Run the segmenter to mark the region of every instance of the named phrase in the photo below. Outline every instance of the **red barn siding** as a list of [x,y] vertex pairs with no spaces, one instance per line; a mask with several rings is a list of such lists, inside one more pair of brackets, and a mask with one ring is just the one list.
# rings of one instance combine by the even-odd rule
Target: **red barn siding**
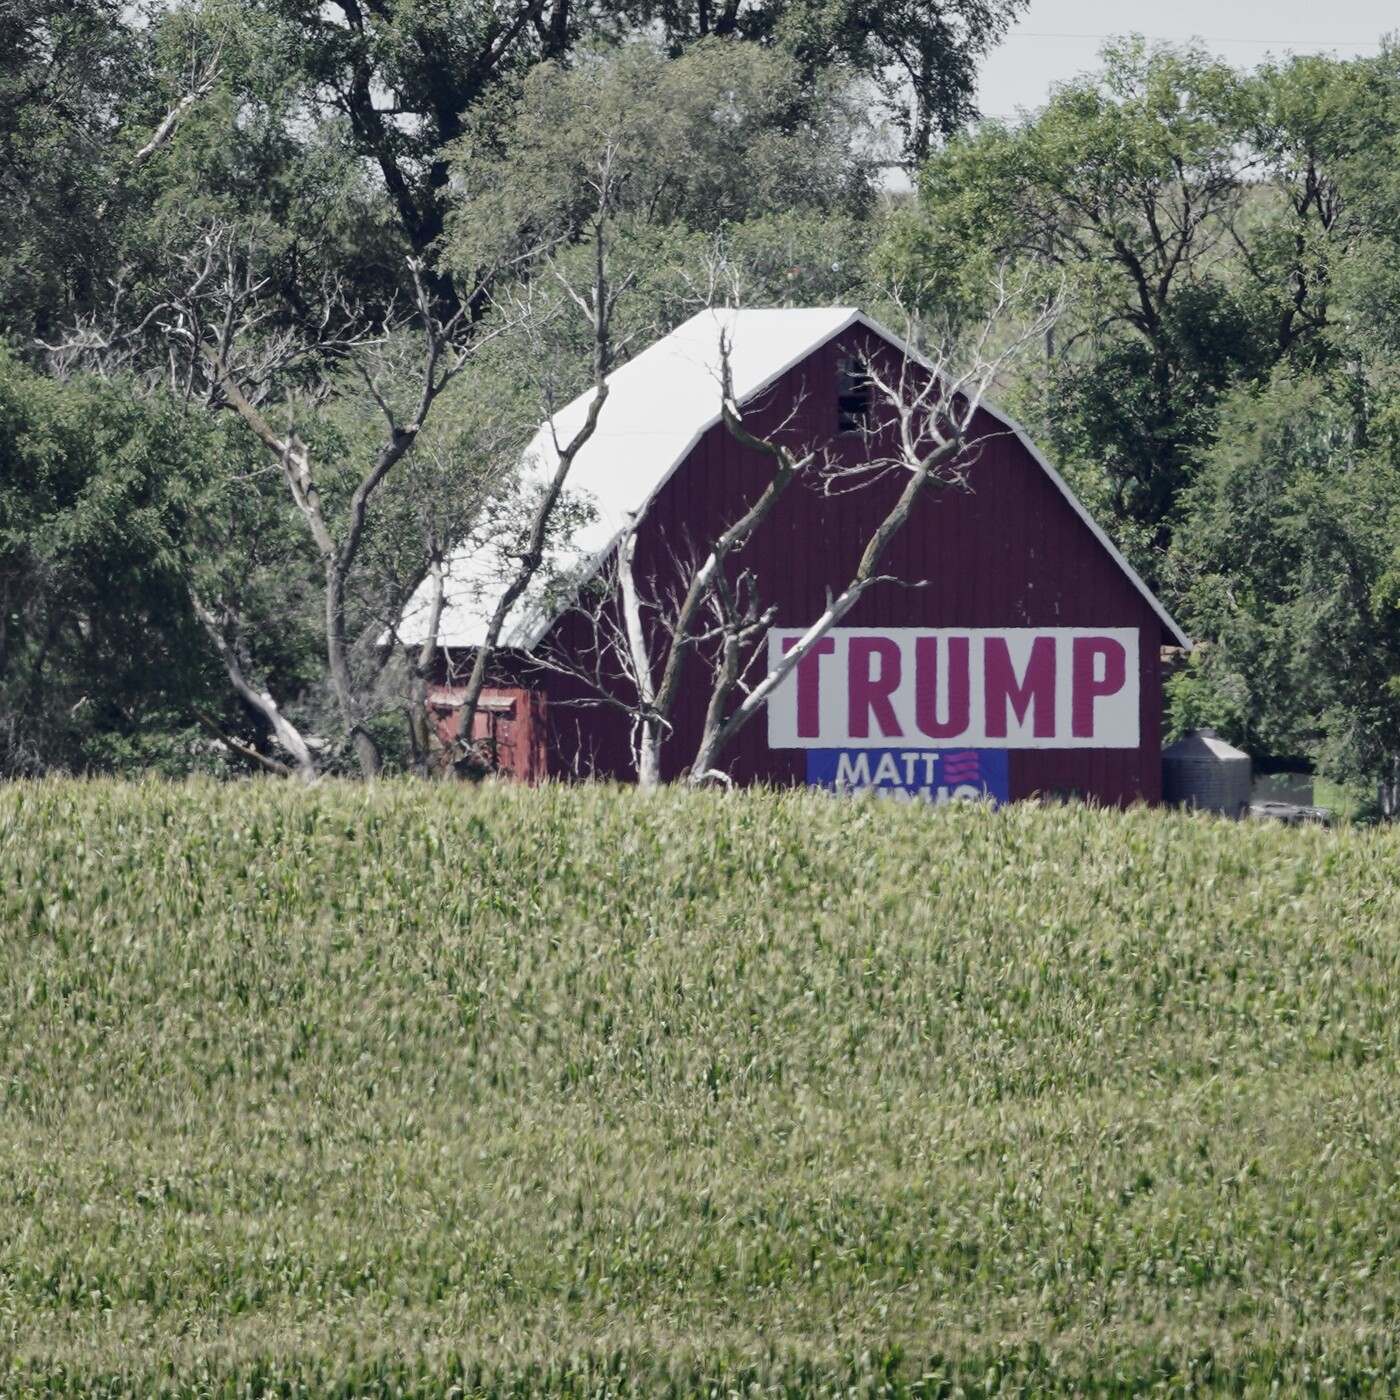
[[[852,627],[1129,627],[1139,629],[1140,745],[1134,750],[1012,750],[1009,756],[1011,795],[1074,794],[1111,804],[1160,800],[1161,683],[1158,643],[1169,640],[1160,617],[1023,444],[1002,423],[983,411],[977,418],[966,488],[927,491],[888,551],[880,571],[923,586],[876,585],[841,625]],[[756,573],[763,602],[777,606],[776,626],[806,627],[853,572],[871,532],[905,484],[902,470],[857,489],[830,496],[802,480],[792,485],[733,565]],[[693,562],[763,489],[771,467],[717,424],[707,431],[655,499],[638,539],[635,572],[639,585],[677,578],[675,557]],[[868,460],[872,449],[859,436],[835,437],[837,359],[860,352],[898,373],[897,351],[858,327],[818,349],[746,409],[746,421],[761,436],[782,431],[793,445],[825,443],[836,458],[852,465]],[[548,694],[549,772],[633,778],[629,716],[596,704],[596,692],[578,679],[546,672],[533,683]],[[767,748],[767,718],[760,714],[739,736],[724,758],[735,781],[791,784],[804,782],[805,753]],[[705,658],[694,656],[673,719],[674,733],[665,748],[664,777],[677,778],[693,758],[710,690]],[[594,650],[591,621],[576,612],[559,620],[545,645],[563,655],[582,658]]]

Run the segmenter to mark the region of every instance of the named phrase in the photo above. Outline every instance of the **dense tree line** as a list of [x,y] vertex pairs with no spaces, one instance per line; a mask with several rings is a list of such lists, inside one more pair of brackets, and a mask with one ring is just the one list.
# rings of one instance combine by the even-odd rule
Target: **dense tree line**
[[[0,15],[0,704],[3,771],[255,766],[307,772],[422,761],[421,666],[383,640],[409,597],[464,537],[518,556],[535,508],[512,488],[518,447],[543,412],[711,298],[804,304],[901,300],[930,334],[956,339],[1011,280],[1064,310],[1003,393],[1203,647],[1171,682],[1176,725],[1213,722],[1253,749],[1310,754],[1335,776],[1374,781],[1400,756],[1397,523],[1400,55],[1350,62],[1303,58],[1242,74],[1199,53],[1123,44],[1106,51],[1102,68],[1017,123],[973,122],[974,72],[1021,0],[863,5],[786,0],[416,3],[406,0],[199,0],[141,10],[109,0],[25,0]],[[879,165],[897,156],[916,174],[911,200],[882,195]],[[567,498],[547,529],[568,528]]]
[[[518,448],[545,408],[693,309],[721,264],[742,267],[748,297],[814,300],[848,292],[875,232],[872,108],[900,54],[911,64],[899,111],[912,155],[966,117],[975,63],[1019,1],[923,0],[896,10],[773,0],[687,6],[528,0],[424,6],[408,0],[203,0],[138,9],[112,0],[26,0],[0,17],[0,311],[8,347],[0,395],[9,419],[0,552],[6,614],[0,661],[7,727],[0,768],[143,766],[155,751],[222,765],[230,754],[283,772],[408,761],[422,729],[404,722],[404,657],[380,642],[414,589],[473,528],[518,551],[532,514],[510,491]],[[143,490],[181,503],[123,545],[150,550],[150,568],[84,545],[51,559],[77,511],[89,532],[123,536],[133,485],[107,477],[106,434],[72,457],[54,446],[62,418],[116,407],[152,439]],[[104,599],[155,693],[103,659],[116,642],[81,599]],[[607,317],[576,315],[608,283]]]
[[1019,124],[988,123],[952,139],[924,167],[915,208],[896,217],[881,256],[932,316],[974,315],[995,268],[1010,266],[1063,291],[1065,312],[1008,397],[1139,568],[1202,646],[1170,684],[1175,728],[1211,722],[1255,753],[1311,756],[1333,777],[1369,782],[1391,771],[1400,746],[1400,622],[1397,612],[1397,296],[1397,130],[1400,126],[1400,53],[1388,48],[1373,60],[1296,59],[1243,74],[1195,50],[1149,49],[1139,42],[1107,49],[1100,72],[1059,90],[1043,110]]

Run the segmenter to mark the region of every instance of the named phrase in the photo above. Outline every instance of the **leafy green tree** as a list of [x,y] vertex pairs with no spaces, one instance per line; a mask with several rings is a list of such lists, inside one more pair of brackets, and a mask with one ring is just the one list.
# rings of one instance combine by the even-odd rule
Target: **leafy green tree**
[[1177,729],[1209,721],[1254,752],[1311,755],[1327,775],[1343,781],[1374,780],[1400,753],[1400,588],[1396,588],[1397,528],[1400,520],[1400,458],[1395,451],[1393,405],[1369,425],[1355,411],[1353,389],[1343,372],[1329,377],[1280,371],[1267,385],[1236,390],[1222,404],[1220,432],[1185,499],[1187,513],[1177,543],[1177,565],[1188,572],[1188,625],[1212,644],[1172,685]]
[[776,52],[707,40],[674,60],[646,42],[611,53],[592,54],[568,68],[550,62],[535,67],[510,99],[476,113],[463,138],[452,149],[458,185],[455,250],[471,252],[471,235],[479,227],[487,238],[534,232],[571,239],[585,232],[596,205],[597,164],[601,154],[622,173],[617,211],[662,226],[677,224],[708,231],[762,214],[791,209],[869,209],[873,196],[871,163],[852,148],[866,121],[840,85],[829,84],[807,122],[792,128],[787,117],[803,96],[804,80],[795,62]]
[[1026,0],[1002,0],[998,3],[970,3],[966,0],[746,0],[644,0],[622,8],[634,21],[658,23],[672,55],[707,37],[738,37],[773,47],[795,58],[808,83],[818,83],[834,72],[858,75],[874,86],[904,134],[906,152],[914,161],[926,158],[936,137],[947,137],[976,115],[974,102],[977,66],[1025,5]]
[[0,347],[0,716],[0,771],[11,773],[57,768],[107,768],[148,752],[155,734],[186,731],[200,710],[222,712],[219,688],[190,607],[186,581],[194,562],[197,531],[215,478],[215,444],[208,424],[181,414],[177,405],[143,399],[129,387],[81,379],[60,383],[27,369],[12,351]]
[[1012,265],[1065,292],[1067,311],[1024,398],[1072,476],[1117,519],[1134,560],[1155,577],[1176,523],[1178,494],[1189,484],[1197,457],[1212,441],[1220,396],[1235,384],[1266,376],[1279,361],[1319,364],[1330,356],[1330,271],[1341,204],[1327,114],[1345,99],[1346,69],[1309,60],[1246,77],[1199,51],[1148,47],[1137,41],[1106,48],[1100,73],[1060,89],[1042,111],[1019,126],[990,124],[954,141],[924,168],[916,211],[890,238],[884,263],[925,301],[950,303],[955,314],[975,314],[996,266]]
[[1067,310],[1013,396],[1089,502],[1206,646],[1171,684],[1176,727],[1212,722],[1250,750],[1313,755],[1324,772],[1342,779],[1375,778],[1400,756],[1400,617],[1396,610],[1397,449],[1391,432],[1400,336],[1400,184],[1395,180],[1400,63],[1389,47],[1373,60],[1294,59],[1242,75],[1199,52],[1147,48],[1139,41],[1108,48],[1100,73],[1061,89],[1043,110],[1016,126],[990,124],[951,142],[923,168],[916,209],[895,223],[878,260],[954,321],[975,315],[997,270],[1009,266],[1044,290],[1062,289]]
[[114,178],[123,155],[124,116],[150,72],[149,53],[138,29],[123,20],[123,7],[115,0],[16,0],[0,8],[0,324],[17,337],[52,336],[67,319],[91,306],[118,254],[112,232],[126,206]]
[[1340,209],[1336,224],[1349,256],[1334,259],[1331,271],[1337,301],[1341,305],[1346,356],[1374,365],[1400,361],[1400,173],[1400,49],[1391,43],[1374,58],[1336,66],[1333,83],[1314,100],[1314,117],[1336,176]]
[[[270,14],[286,27],[288,51],[296,52],[316,101],[347,119],[354,150],[375,163],[413,250],[425,257],[445,228],[451,175],[446,149],[465,133],[468,116],[495,93],[509,91],[541,61],[571,65],[577,54],[599,44],[659,35],[673,57],[705,39],[747,41],[785,52],[797,62],[806,94],[815,94],[834,72],[865,78],[881,89],[904,121],[911,155],[923,158],[935,133],[948,134],[971,114],[976,66],[1026,0],[898,0],[866,3],[802,0],[613,0],[586,6],[571,0],[452,0],[430,5],[410,0],[245,0],[252,12]],[[807,105],[799,99],[788,111],[794,129],[806,118]]]
[[[600,170],[610,182],[609,251],[616,281],[628,289],[619,305],[618,344],[641,344],[670,329],[704,301],[735,295],[764,302],[838,298],[862,278],[875,208],[874,166],[858,151],[868,118],[834,82],[800,128],[790,129],[787,115],[803,93],[804,77],[794,60],[776,51],[707,39],[673,60],[649,43],[597,54],[569,69],[546,62],[531,72],[515,95],[475,114],[463,138],[452,148],[457,192],[446,244],[446,263],[460,272],[491,262],[514,261],[524,281],[534,277],[546,253],[551,281],[589,279]],[[587,377],[588,345],[579,343],[577,382]]]
[[[381,486],[413,452],[427,408],[458,365],[460,312],[441,318],[441,302],[421,295],[432,273],[411,251],[378,183],[348,139],[343,118],[318,116],[304,62],[287,43],[287,25],[265,11],[212,1],[157,14],[142,42],[157,82],[147,103],[128,102],[105,177],[107,196],[128,192],[151,211],[113,229],[114,265],[102,294],[69,309],[65,334],[48,342],[53,369],[93,369],[114,384],[140,381],[153,401],[207,407],[224,428],[246,425],[225,455],[219,506],[199,533],[205,553],[189,560],[185,614],[204,625],[203,658],[221,661],[233,693],[308,774],[318,765],[291,715],[319,726],[324,688],[364,770],[380,766],[365,694],[381,668],[368,637],[394,612],[393,597],[375,596],[356,566],[367,534],[396,518],[375,519]],[[322,668],[307,673],[308,575],[322,574]],[[130,125],[147,134],[139,150],[125,152]],[[416,387],[408,362],[422,350]]]

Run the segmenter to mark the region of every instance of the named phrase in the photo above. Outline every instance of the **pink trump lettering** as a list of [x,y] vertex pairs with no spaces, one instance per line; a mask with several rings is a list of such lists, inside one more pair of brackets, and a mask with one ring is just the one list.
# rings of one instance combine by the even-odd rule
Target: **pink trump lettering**
[[1028,712],[1033,710],[1032,733],[1037,738],[1054,738],[1056,733],[1055,704],[1056,680],[1056,638],[1042,635],[1034,640],[1023,676],[1017,679],[1006,638],[990,635],[984,642],[985,732],[988,737],[1008,737],[1008,703],[1020,725],[1025,723]]
[[[1122,690],[1126,681],[1126,657],[1124,645],[1113,638],[1100,636],[1073,638],[1072,653],[1072,734],[1078,738],[1091,738],[1095,732],[1095,700],[1114,695]],[[1100,659],[1102,663],[1102,675],[1098,674]]]
[[[799,660],[796,667],[797,691],[797,733],[800,738],[816,738],[820,736],[820,663],[822,657],[834,654],[837,645],[834,638],[827,636],[817,641],[808,653]],[[801,638],[791,638],[783,642],[784,654],[794,650]]]
[[968,729],[970,717],[970,637],[952,636],[947,639],[947,717],[941,721],[938,714],[939,640],[936,636],[918,637],[915,643],[915,721],[920,732],[929,738],[946,739],[964,734]]
[[[903,731],[895,713],[891,697],[901,684],[902,662],[900,644],[892,638],[876,636],[853,636],[849,641],[848,666],[849,735],[854,738],[869,737],[872,712],[884,736],[902,737]],[[878,678],[871,675],[871,660],[879,657],[880,665]]]

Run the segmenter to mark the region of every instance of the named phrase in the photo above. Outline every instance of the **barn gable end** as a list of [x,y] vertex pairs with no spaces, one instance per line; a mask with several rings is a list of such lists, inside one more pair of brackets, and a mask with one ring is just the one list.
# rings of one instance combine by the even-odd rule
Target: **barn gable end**
[[[1159,644],[1186,644],[1186,637],[1019,428],[989,407],[977,415],[967,489],[927,492],[889,551],[881,571],[904,582],[879,584],[842,623],[851,629],[1132,629],[1138,638],[1138,741],[1135,748],[1017,749],[1007,754],[1009,797],[1070,793],[1113,804],[1160,798],[1161,694]],[[706,312],[637,359],[653,359],[632,375],[635,392],[650,397],[639,416],[671,430],[670,446],[653,455],[629,408],[620,371],[603,414],[612,431],[588,464],[581,453],[575,485],[602,487],[598,521],[564,564],[584,578],[605,560],[631,510],[645,509],[637,541],[636,577],[659,584],[677,577],[677,559],[694,558],[763,489],[770,465],[740,445],[718,420],[718,384],[702,353],[710,336],[718,347],[720,320]],[[856,311],[727,313],[746,422],[760,435],[783,431],[794,444],[821,445],[856,462],[869,448],[859,435],[840,435],[844,362],[858,357],[903,357],[899,340]],[[892,476],[834,496],[802,483],[792,486],[736,563],[755,575],[765,604],[775,607],[777,628],[804,628],[849,577],[872,530],[902,484]],[[556,776],[590,773],[626,779],[633,775],[628,715],[595,704],[596,694],[576,676],[540,670],[533,683],[548,694],[548,770]],[[517,620],[511,641],[519,654],[585,655],[596,649],[595,619],[577,609],[555,617],[538,605]],[[726,760],[735,780],[800,784],[811,770],[802,750],[773,748],[761,717],[741,732]],[[675,778],[693,756],[708,696],[708,668],[696,658],[677,709],[664,775]],[[458,653],[474,642],[466,610],[459,608],[443,638]],[[738,370],[748,328],[768,323],[748,344],[760,349]],[[681,388],[668,402],[666,360]]]

